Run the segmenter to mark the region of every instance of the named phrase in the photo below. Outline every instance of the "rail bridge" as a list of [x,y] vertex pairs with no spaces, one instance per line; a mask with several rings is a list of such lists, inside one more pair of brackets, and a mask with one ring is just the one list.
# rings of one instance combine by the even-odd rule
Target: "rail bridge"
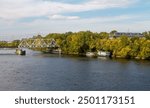
[[56,43],[55,39],[46,39],[39,38],[35,39],[22,39],[19,45],[18,44],[18,48],[56,48],[57,47],[58,48],[59,47]]
[[60,54],[61,53],[61,49],[60,48],[57,44],[55,40],[56,39],[46,39],[40,38],[36,38],[34,39],[22,39],[19,45],[18,44],[18,49],[16,51],[17,54],[21,55],[25,55],[25,51],[21,50],[24,48],[28,48],[32,49],[37,48],[43,48],[47,49],[43,52],[54,53],[59,53]]

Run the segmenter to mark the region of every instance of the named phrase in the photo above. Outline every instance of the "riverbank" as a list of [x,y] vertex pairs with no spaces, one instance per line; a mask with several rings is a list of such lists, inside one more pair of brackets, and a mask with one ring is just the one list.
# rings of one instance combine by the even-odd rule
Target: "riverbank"
[[[132,57],[126,57],[116,56],[110,55],[112,56],[100,56],[95,52],[91,52],[94,53],[95,53],[95,55],[89,56],[88,57],[86,53],[78,53],[80,54],[76,53],[67,53],[67,54],[62,52],[61,55],[70,56],[81,57],[85,57],[96,58],[100,57],[114,59],[121,59],[134,60],[150,60],[150,58],[148,59],[149,58],[145,59],[147,58]],[[50,53],[42,51],[43,53],[48,54],[52,54],[54,53]],[[61,53],[56,53],[58,54],[55,53],[56,55],[59,54]],[[38,49],[38,51],[39,51],[39,50]]]
[[[111,33],[103,32],[98,33],[87,31],[79,31],[81,32],[77,32],[71,33],[73,32],[61,33],[52,33],[45,36],[37,35],[39,36],[33,36],[33,38],[26,39],[27,46],[30,42],[30,44],[35,40],[34,42],[34,46],[39,47],[39,48],[46,44],[47,45],[54,44],[55,44],[55,47],[52,45],[49,47],[54,48],[57,47],[61,49],[61,53],[66,54],[84,55],[88,52],[95,52],[100,51],[111,52],[113,58],[123,58],[128,59],[132,58],[137,59],[150,59],[150,34],[144,35],[144,33],[142,37],[134,36],[131,37],[122,35],[118,37],[110,37]],[[19,44],[19,41],[15,41],[12,45],[12,42],[11,44],[5,43],[6,44],[5,46],[14,46]],[[2,44],[0,46],[4,46],[2,42]],[[51,42],[48,40],[52,40]],[[21,41],[22,43],[24,42],[22,41]],[[46,41],[41,41],[44,40]]]

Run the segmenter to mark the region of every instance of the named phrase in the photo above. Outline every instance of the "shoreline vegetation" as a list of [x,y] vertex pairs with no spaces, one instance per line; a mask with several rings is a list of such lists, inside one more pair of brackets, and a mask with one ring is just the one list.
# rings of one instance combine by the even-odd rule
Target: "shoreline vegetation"
[[[110,57],[115,58],[134,59],[143,59],[150,60],[150,30],[149,32],[145,32],[141,33],[144,35],[142,37],[136,36],[129,37],[124,35],[117,37],[110,38],[110,35],[117,31],[114,30],[109,33],[105,32],[100,32],[100,33],[88,31],[73,32],[59,33],[51,33],[43,37],[43,36],[40,35],[31,37],[30,39],[40,38],[45,39],[55,39],[56,42],[59,47],[62,51],[63,54],[72,55],[85,55],[87,51],[88,52],[92,52],[95,53],[99,51],[104,51],[109,52],[113,55]],[[15,40],[11,42],[1,41],[0,42],[0,48],[17,48],[21,40]],[[42,50],[40,47],[38,50]]]

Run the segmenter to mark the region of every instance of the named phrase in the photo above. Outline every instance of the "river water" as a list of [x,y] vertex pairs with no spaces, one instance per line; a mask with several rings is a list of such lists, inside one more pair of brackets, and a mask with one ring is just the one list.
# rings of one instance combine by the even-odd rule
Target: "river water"
[[43,54],[39,52],[35,52],[27,49],[27,55],[23,56],[15,55],[14,52],[16,50],[0,50],[0,90],[13,91],[19,90],[28,91],[28,90],[32,91],[36,90],[41,91],[51,91],[55,90],[60,91],[64,90],[79,91],[92,91],[90,90],[99,91],[112,91],[117,90],[126,91],[133,90],[137,91],[142,90],[150,90],[150,61],[134,60],[117,59],[99,58],[76,57],[74,56],[65,56],[59,55]]

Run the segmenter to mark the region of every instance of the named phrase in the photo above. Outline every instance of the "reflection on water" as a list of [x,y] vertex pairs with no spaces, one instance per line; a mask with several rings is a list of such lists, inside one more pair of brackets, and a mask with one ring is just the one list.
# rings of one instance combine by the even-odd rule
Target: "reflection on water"
[[119,59],[97,58],[93,58],[79,57],[59,55],[43,54],[39,52],[34,52],[30,50],[27,50],[27,56],[9,55],[0,55],[0,90],[150,90],[150,61],[141,61],[131,60]]

